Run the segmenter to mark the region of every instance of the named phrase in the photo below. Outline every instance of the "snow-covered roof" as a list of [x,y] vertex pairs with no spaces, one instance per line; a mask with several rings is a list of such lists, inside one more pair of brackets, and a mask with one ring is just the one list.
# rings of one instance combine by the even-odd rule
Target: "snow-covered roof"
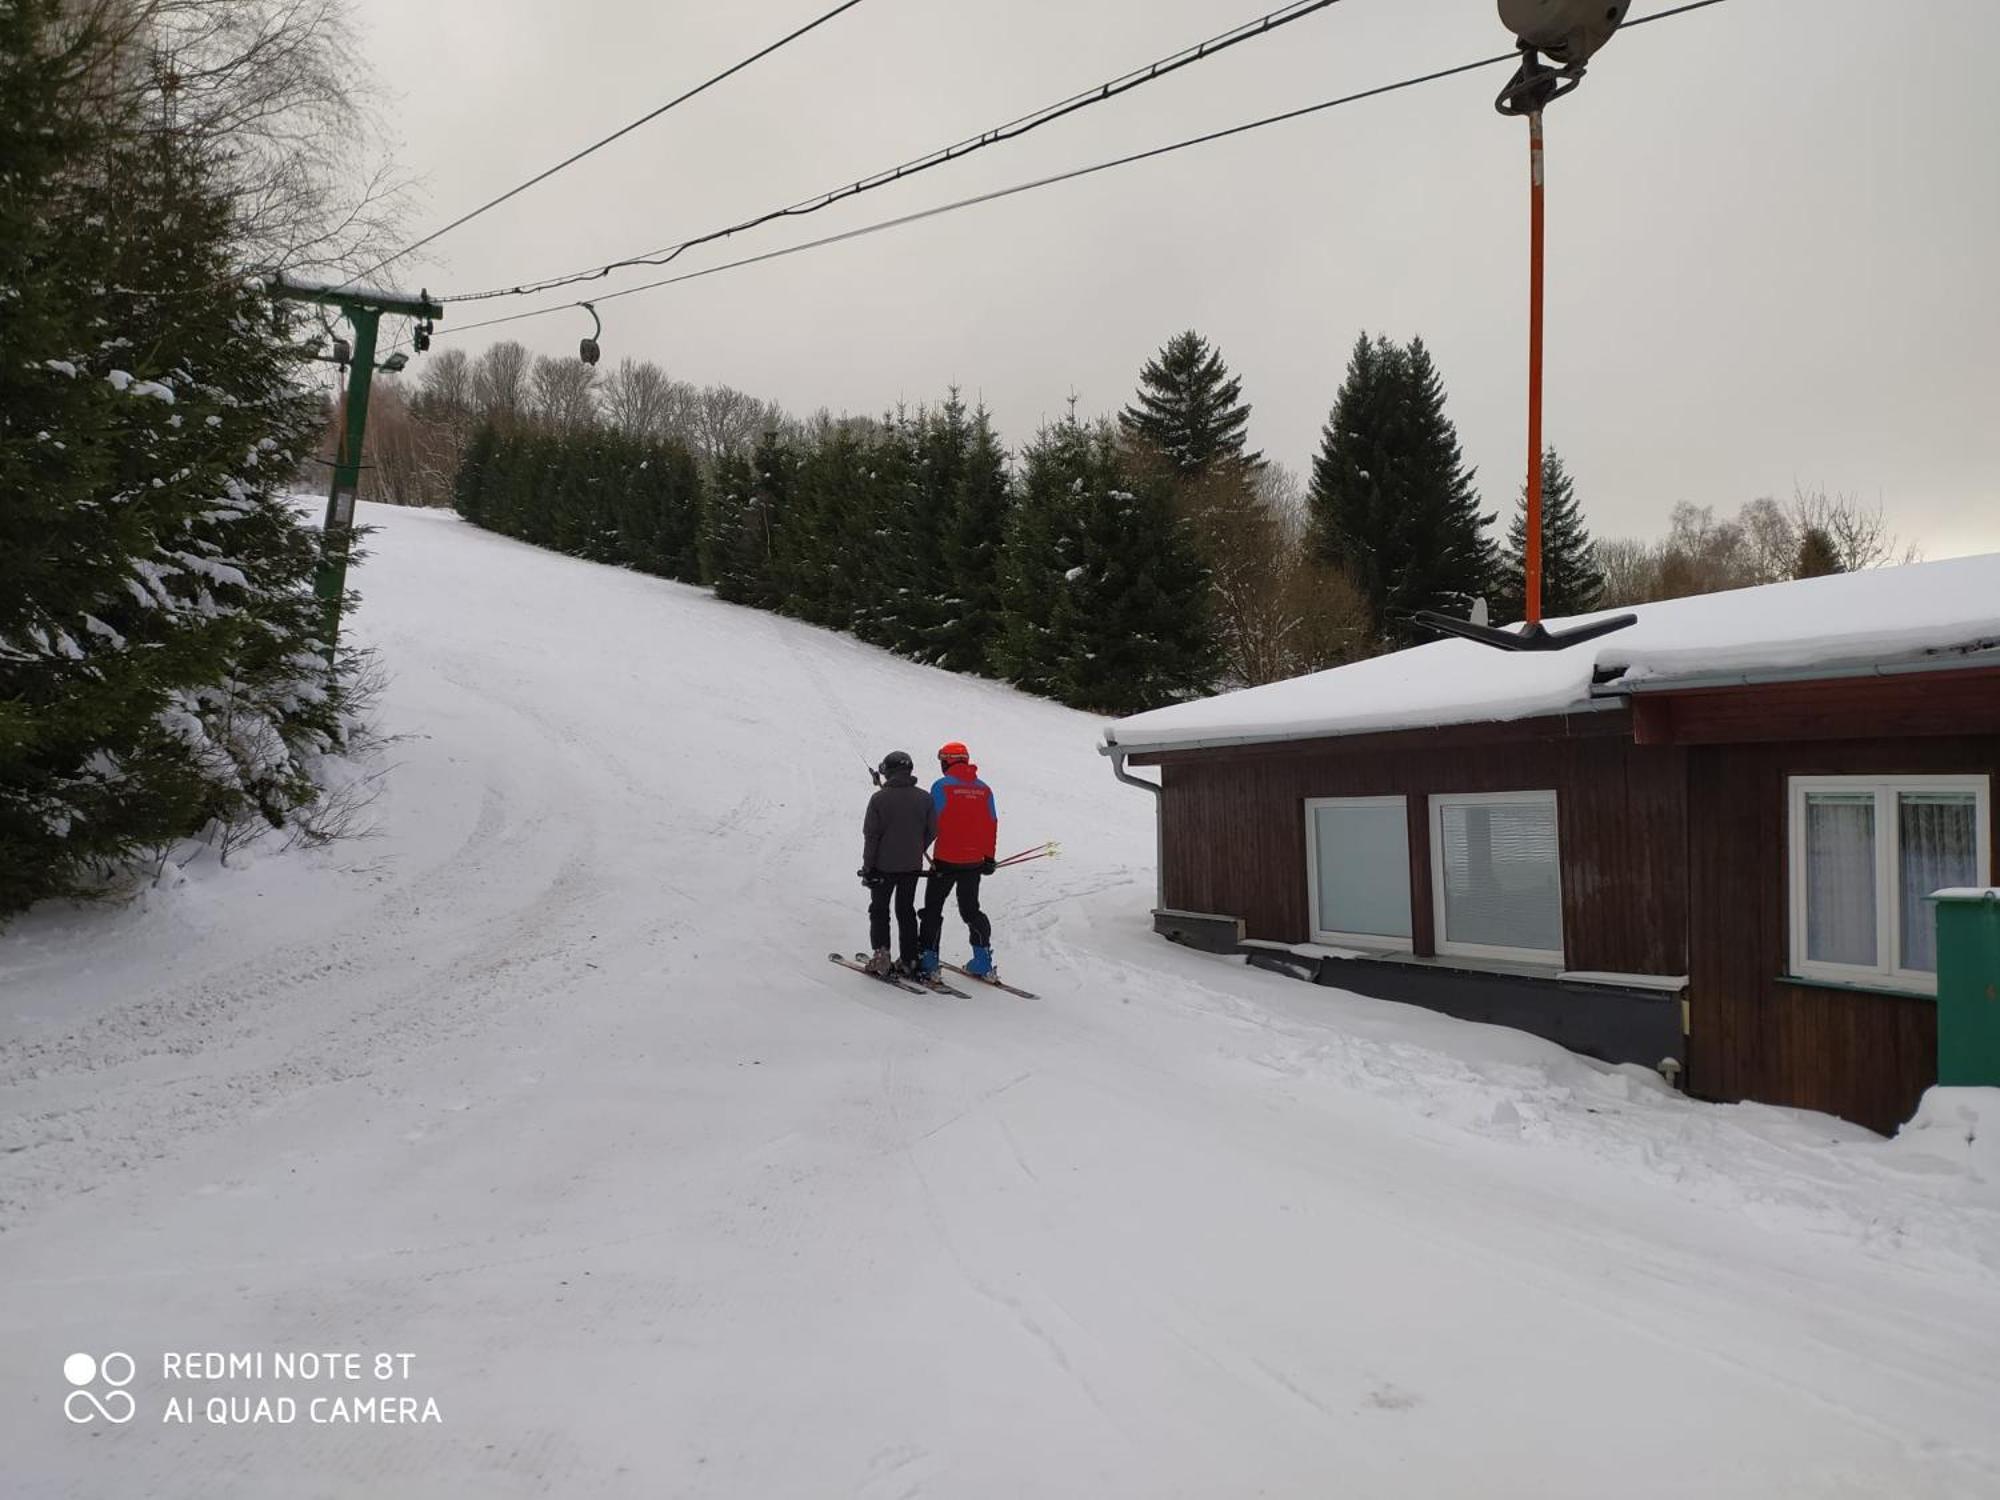
[[1532,718],[1598,706],[1609,696],[1690,679],[1761,678],[1923,663],[1956,664],[1973,652],[1987,653],[2000,665],[2000,553],[1702,595],[1548,623],[1553,630],[1626,611],[1639,617],[1631,628],[1558,652],[1508,653],[1454,637],[1311,675],[1140,714],[1106,726],[1104,748],[1162,750]]

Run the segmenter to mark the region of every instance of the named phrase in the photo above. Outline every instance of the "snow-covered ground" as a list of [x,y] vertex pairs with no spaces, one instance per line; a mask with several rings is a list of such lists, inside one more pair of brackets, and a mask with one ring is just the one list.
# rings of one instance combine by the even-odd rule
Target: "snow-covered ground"
[[[1935,1100],[1936,1126],[1889,1143],[1825,1117],[1688,1103],[1636,1071],[1603,1070],[1522,1035],[1354,998],[1170,947],[1150,935],[1152,808],[1096,756],[1094,720],[654,580],[547,555],[433,514],[379,511],[354,636],[380,648],[394,675],[376,836],[223,871],[201,864],[121,910],[36,912],[0,937],[0,1495],[52,1496],[940,1496],[2000,1496],[2000,1169],[1966,1149],[1963,1100]],[[1004,851],[1058,838],[1064,853],[988,882],[1002,968],[1044,999],[914,997],[836,969],[824,954],[864,943],[857,865],[866,760],[964,737],[1000,796]],[[66,1356],[130,1353],[134,1420],[67,1420]],[[315,1423],[313,1397],[435,1399],[440,1424]],[[167,1379],[168,1354],[263,1352],[262,1378]],[[361,1381],[274,1379],[278,1352],[367,1355]],[[213,1395],[296,1399],[293,1423],[212,1425]],[[414,1355],[391,1381],[372,1378],[376,1353]],[[191,1423],[162,1421],[169,1398],[190,1399]],[[83,1391],[110,1403],[116,1363]]]

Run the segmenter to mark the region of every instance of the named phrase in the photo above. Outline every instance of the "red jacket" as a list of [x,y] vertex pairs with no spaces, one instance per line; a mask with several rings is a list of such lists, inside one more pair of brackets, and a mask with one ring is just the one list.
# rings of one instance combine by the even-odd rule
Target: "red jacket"
[[937,814],[937,828],[933,857],[934,864],[976,866],[997,853],[997,809],[991,789],[978,778],[976,766],[958,762],[933,784],[932,795]]

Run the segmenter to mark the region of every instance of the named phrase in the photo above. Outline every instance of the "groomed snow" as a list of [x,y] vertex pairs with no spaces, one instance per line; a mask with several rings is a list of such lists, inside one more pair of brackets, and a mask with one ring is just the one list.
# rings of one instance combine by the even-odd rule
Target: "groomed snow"
[[1510,653],[1453,638],[1311,675],[1128,717],[1105,728],[1106,740],[1128,750],[1214,742],[1248,742],[1529,718],[1589,707],[1594,683],[1611,679],[1611,689],[1684,676],[1842,668],[1919,660],[1925,653],[2000,648],[2000,553],[1770,585],[1548,622],[1556,630],[1623,612],[1638,615],[1637,625],[1557,653]]
[[[2000,1486],[2000,1182],[1991,1149],[1996,1091],[1940,1091],[1896,1142],[1818,1115],[1690,1103],[1641,1069],[1602,1069],[1524,1035],[1349,996],[1173,947],[1150,935],[1152,803],[1108,775],[1089,718],[661,582],[545,554],[436,515],[373,509],[356,635],[386,653],[391,748],[374,838],[219,869],[204,860],[123,909],[35,912],[0,937],[0,1496],[507,1499],[514,1497],[1412,1497],[1993,1497]],[[1005,851],[1059,838],[1064,852],[989,882],[1002,968],[1043,999],[911,997],[834,968],[824,953],[863,942],[857,865],[867,759],[964,737],[1000,794]],[[327,1384],[166,1382],[166,1353],[408,1352],[410,1378],[332,1394],[436,1399],[442,1425],[163,1425],[164,1397],[327,1395]],[[67,1422],[67,1359],[131,1353],[135,1422]]]

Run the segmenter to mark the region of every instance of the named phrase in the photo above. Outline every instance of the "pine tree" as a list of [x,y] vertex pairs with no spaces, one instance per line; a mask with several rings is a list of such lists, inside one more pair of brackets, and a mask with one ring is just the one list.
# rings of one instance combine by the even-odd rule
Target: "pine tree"
[[1120,428],[1129,439],[1152,446],[1182,477],[1202,476],[1222,464],[1258,465],[1262,455],[1245,451],[1249,405],[1240,401],[1241,378],[1231,375],[1219,352],[1191,329],[1175,336],[1143,367],[1137,401],[1119,415]]
[[1379,634],[1392,645],[1414,644],[1429,637],[1409,619],[1419,609],[1464,615],[1487,592],[1495,565],[1495,548],[1482,529],[1495,518],[1481,513],[1472,473],[1463,464],[1454,426],[1444,414],[1444,384],[1420,338],[1405,346],[1363,334],[1352,352],[1343,385],[1322,435],[1309,492],[1316,555],[1350,573],[1367,600]]
[[[1564,618],[1588,613],[1599,607],[1605,581],[1565,464],[1554,449],[1547,449],[1543,457],[1541,614],[1547,618]],[[1525,592],[1527,521],[1526,484],[1519,494],[1506,545],[1494,580],[1491,615],[1495,623],[1512,623],[1526,619]]]

